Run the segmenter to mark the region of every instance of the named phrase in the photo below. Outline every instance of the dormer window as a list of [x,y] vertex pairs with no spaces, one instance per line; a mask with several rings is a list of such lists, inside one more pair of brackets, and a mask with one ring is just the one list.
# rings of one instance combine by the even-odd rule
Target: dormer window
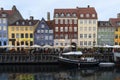
[[67,13],[67,17],[70,17],[70,15],[71,14]]
[[32,22],[29,22],[29,25],[32,25]]
[[77,14],[73,13],[73,17],[76,17],[76,15]]
[[95,14],[92,14],[92,17],[95,17]]
[[80,17],[83,18],[84,16],[84,14],[80,14]]
[[46,26],[43,24],[42,23],[41,28],[44,28]]
[[25,22],[22,22],[22,25],[25,25]]
[[64,14],[62,12],[61,17],[64,17]]
[[86,17],[90,17],[90,14],[86,14]]
[[59,14],[57,13],[56,12],[55,17],[59,17]]
[[19,22],[16,22],[16,25],[19,25]]

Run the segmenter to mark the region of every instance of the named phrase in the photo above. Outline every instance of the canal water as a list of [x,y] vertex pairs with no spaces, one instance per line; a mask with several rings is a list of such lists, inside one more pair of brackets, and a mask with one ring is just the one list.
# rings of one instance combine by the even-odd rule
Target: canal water
[[99,67],[79,68],[61,67],[57,65],[1,65],[0,68],[0,80],[120,80],[120,68],[116,67],[107,68]]

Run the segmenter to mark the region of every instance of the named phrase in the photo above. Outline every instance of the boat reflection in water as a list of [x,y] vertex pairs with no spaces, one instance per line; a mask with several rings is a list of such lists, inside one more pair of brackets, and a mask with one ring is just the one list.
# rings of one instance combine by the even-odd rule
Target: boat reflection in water
[[112,67],[108,68],[98,67],[80,68],[81,67],[77,68],[61,68],[57,65],[1,65],[0,68],[0,80],[120,80],[120,69],[118,68]]

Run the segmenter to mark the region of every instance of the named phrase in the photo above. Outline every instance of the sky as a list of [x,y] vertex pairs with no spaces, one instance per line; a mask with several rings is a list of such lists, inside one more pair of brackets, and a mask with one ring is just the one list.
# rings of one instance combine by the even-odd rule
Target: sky
[[29,16],[34,16],[35,19],[41,19],[42,17],[46,19],[47,17],[47,12],[50,12],[51,18],[52,19],[53,19],[53,15],[54,9],[61,8],[76,8],[77,6],[80,7],[87,7],[89,4],[91,7],[95,7],[96,10],[98,15],[98,20],[102,21],[109,20],[109,18],[116,18],[118,13],[120,13],[120,0],[0,0],[0,7],[2,7],[6,10],[7,10],[11,9],[13,5],[16,5],[17,9],[19,10],[22,15],[24,19],[29,19]]

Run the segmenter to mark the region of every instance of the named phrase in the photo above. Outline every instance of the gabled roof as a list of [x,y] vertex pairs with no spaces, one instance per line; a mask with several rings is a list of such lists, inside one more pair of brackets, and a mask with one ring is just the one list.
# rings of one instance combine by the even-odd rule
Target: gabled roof
[[[77,8],[73,8],[63,9],[54,9],[54,16],[55,18],[55,14],[59,14],[59,15],[63,13],[65,16],[67,13],[71,14],[76,13],[77,17],[83,19],[97,19],[97,13],[94,7],[85,7],[87,8],[81,7],[79,8],[78,6]],[[83,14],[84,16],[85,17],[80,17],[80,14]],[[86,17],[86,13],[87,14],[91,15],[88,17]],[[92,14],[95,14],[95,17],[92,17]]]
[[117,25],[118,27],[117,22],[120,22],[120,18],[110,18],[109,20],[112,25],[112,26],[117,27]]

